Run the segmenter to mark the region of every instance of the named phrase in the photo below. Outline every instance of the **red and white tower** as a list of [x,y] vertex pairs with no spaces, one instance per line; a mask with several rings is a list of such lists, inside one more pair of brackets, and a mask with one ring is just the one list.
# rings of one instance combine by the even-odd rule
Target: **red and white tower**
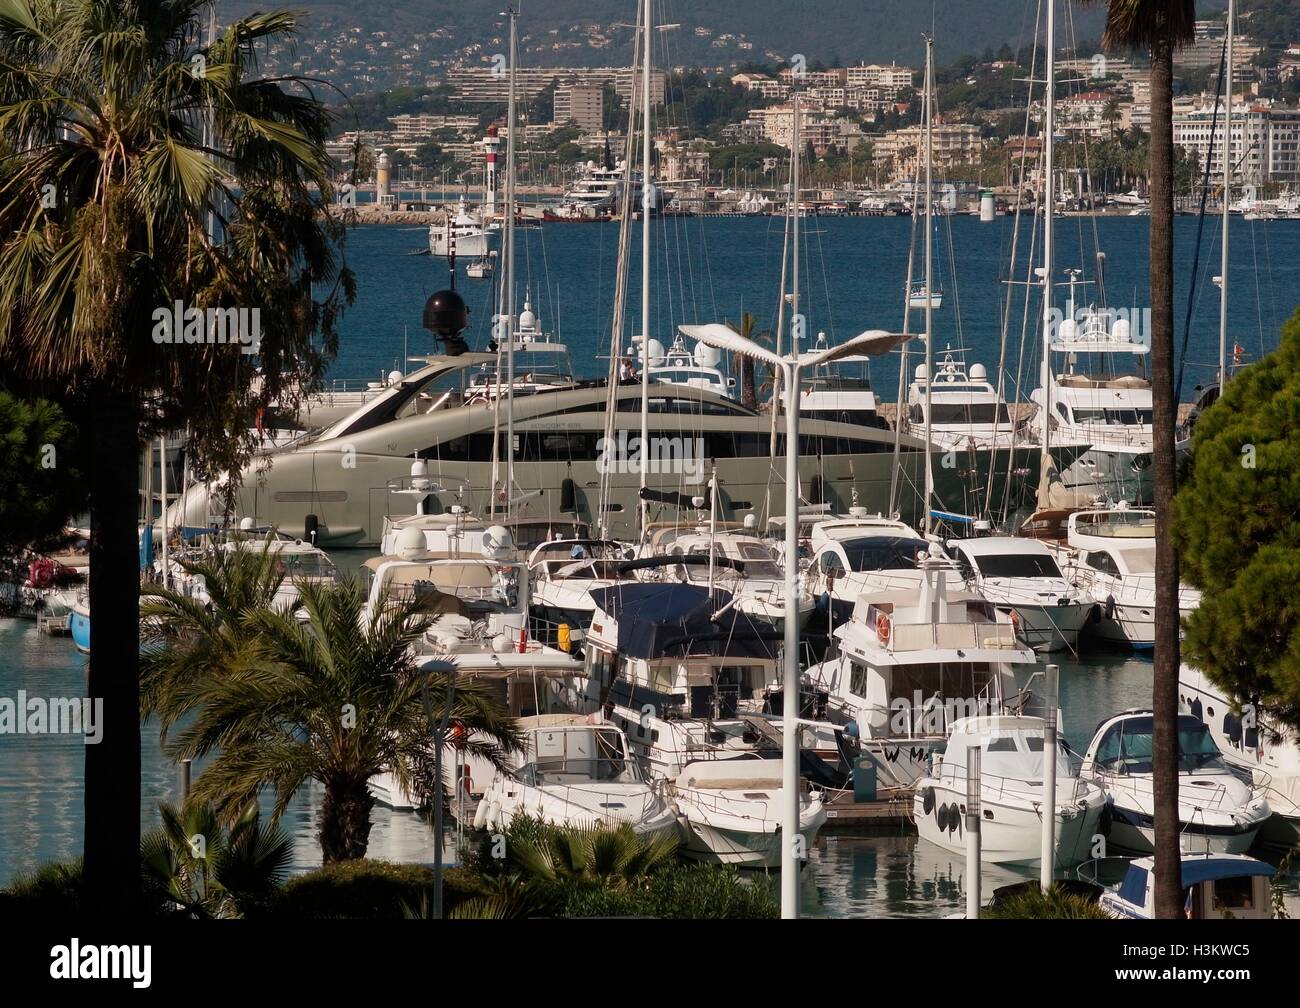
[[497,126],[494,124],[489,126],[482,142],[485,152],[485,172],[484,177],[485,195],[482,219],[485,223],[495,217],[495,205],[497,160],[501,139],[498,134]]

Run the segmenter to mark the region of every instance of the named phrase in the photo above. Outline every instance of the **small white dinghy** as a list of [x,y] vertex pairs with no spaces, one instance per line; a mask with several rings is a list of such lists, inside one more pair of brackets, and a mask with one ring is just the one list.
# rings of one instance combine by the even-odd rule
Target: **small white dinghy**
[[[933,772],[917,783],[912,814],[920,837],[958,855],[966,850],[964,823],[967,753],[971,747],[981,751],[981,856],[986,862],[1027,865],[1041,862],[1041,847],[1045,730],[1041,717],[983,716],[956,720],[942,756],[936,756]],[[1056,864],[1065,867],[1087,861],[1106,803],[1106,793],[1097,785],[1078,778],[1079,763],[1061,743],[1057,758],[1056,810]]]
[[[782,760],[736,758],[698,761],[687,764],[671,784],[670,793],[684,837],[683,853],[695,860],[757,868],[779,866],[781,859],[780,831],[783,805]],[[805,859],[827,817],[820,793],[813,791],[800,796],[801,859]]]
[[660,793],[648,783],[629,751],[625,734],[615,724],[592,722],[584,715],[548,714],[518,719],[527,740],[517,766],[507,773],[498,772],[480,801],[472,823],[476,829],[504,829],[515,814],[525,814],[556,825],[583,828],[630,825],[638,835],[676,831],[676,816]]

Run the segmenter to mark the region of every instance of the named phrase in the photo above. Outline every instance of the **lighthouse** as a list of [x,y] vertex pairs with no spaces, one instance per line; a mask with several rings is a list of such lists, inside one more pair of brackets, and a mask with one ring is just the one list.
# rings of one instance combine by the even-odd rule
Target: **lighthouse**
[[484,180],[485,196],[481,218],[484,224],[492,220],[495,215],[495,201],[497,160],[501,139],[498,134],[497,126],[493,124],[488,127],[482,142],[485,153],[485,165]]
[[393,203],[391,192],[391,160],[388,152],[382,151],[378,159],[376,174],[376,201],[382,207]]

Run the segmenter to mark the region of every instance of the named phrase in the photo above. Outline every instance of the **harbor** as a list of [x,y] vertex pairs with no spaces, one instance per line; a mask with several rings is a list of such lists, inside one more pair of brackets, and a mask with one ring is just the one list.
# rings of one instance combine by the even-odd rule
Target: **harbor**
[[[1126,918],[1178,934],[1300,914],[1300,701],[1295,674],[1300,383],[1300,158],[1287,159],[1300,52],[1237,32],[1265,24],[1230,0],[1221,22],[1112,3],[1083,43],[1068,3],[1038,1],[1028,47],[940,60],[933,22],[905,65],[773,56],[693,69],[674,47],[725,49],[740,37],[673,22],[670,5],[643,0],[599,42],[623,67],[533,68],[546,15],[507,8],[491,24],[492,70],[480,40],[421,83],[323,105],[305,76],[261,76],[300,32],[300,14],[248,14],[221,29],[219,4],[112,6],[14,0],[0,16],[0,128],[7,142],[0,219],[0,669],[0,916],[28,925],[50,979],[113,979],[150,987],[153,940],[174,982],[193,920],[230,920],[217,944],[283,930],[285,956],[336,950],[310,932],[316,921],[875,920],[1096,920],[1105,933],[1086,950],[1080,981],[1158,978],[1112,966],[1149,948],[1121,944]],[[1280,963],[1266,940],[1170,949],[1215,964],[1260,949],[1251,969],[1166,970],[1165,980],[1271,978]],[[49,923],[87,918],[140,929],[141,945],[43,939]],[[405,35],[357,37],[377,68]],[[1257,136],[1235,162],[1213,139]]]

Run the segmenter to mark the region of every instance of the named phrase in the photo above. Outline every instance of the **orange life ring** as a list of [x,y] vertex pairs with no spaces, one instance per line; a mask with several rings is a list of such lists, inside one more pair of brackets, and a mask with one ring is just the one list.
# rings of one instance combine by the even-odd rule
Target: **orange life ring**
[[883,645],[887,645],[889,638],[891,629],[889,616],[881,611],[876,618],[876,630],[879,641]]

